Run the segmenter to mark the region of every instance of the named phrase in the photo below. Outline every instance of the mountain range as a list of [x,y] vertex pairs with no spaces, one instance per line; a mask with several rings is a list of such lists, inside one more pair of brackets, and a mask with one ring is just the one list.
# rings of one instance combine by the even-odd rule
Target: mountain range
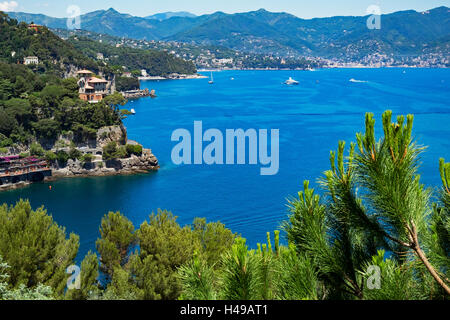
[[[177,41],[218,45],[245,52],[256,53],[269,53],[284,56],[316,56],[326,58],[359,59],[371,54],[381,54],[397,56],[411,56],[437,52],[448,56],[450,49],[450,9],[446,7],[439,7],[425,12],[402,11],[381,16],[381,30],[370,30],[367,26],[368,16],[349,16],[309,19],[302,19],[288,13],[273,13],[263,9],[244,13],[229,14],[218,12],[209,15],[195,16],[185,13],[165,13],[160,16],[138,17],[120,13],[113,9],[95,11],[81,16],[81,29],[122,37],[149,40]],[[67,28],[67,19],[49,17],[44,15],[10,12],[10,16],[22,21],[38,23],[53,28]]]
[[192,18],[197,17],[196,15],[188,12],[182,11],[180,12],[170,12],[160,13],[152,15],[145,17],[146,19],[157,20],[161,21],[169,19],[175,17],[185,17]]

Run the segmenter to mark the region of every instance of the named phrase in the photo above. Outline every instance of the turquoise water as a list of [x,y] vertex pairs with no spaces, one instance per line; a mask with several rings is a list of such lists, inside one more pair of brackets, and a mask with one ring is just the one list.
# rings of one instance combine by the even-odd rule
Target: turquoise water
[[[419,142],[429,147],[423,158],[422,174],[424,183],[430,186],[439,186],[438,158],[443,156],[450,161],[450,71],[441,69],[406,69],[371,69],[334,69],[311,72],[293,71],[230,71],[214,73],[215,85],[208,85],[208,79],[150,82],[143,82],[141,86],[156,90],[159,98],[138,100],[127,104],[128,109],[134,108],[138,114],[125,120],[130,139],[136,140],[152,150],[160,160],[161,171],[145,175],[116,177],[63,179],[50,184],[54,187],[50,192],[47,183],[36,184],[24,189],[0,193],[0,202],[13,203],[21,198],[30,199],[34,207],[44,205],[59,224],[65,226],[68,232],[75,232],[81,236],[80,256],[94,248],[102,216],[109,211],[120,211],[129,217],[137,227],[154,211],[160,208],[171,210],[178,217],[181,224],[190,224],[195,217],[205,217],[211,221],[221,221],[234,231],[245,236],[252,247],[265,239],[265,232],[275,230],[287,216],[286,198],[297,194],[306,178],[316,184],[316,180],[329,166],[329,151],[336,149],[338,140],[355,141],[355,133],[364,130],[364,113],[368,111],[375,113],[379,130],[381,113],[389,108],[396,114],[414,113],[416,117],[414,132]],[[204,130],[211,128],[226,129],[280,129],[280,170],[277,176],[260,176],[260,166],[220,166],[195,165],[174,166],[171,161],[171,151],[175,143],[170,141],[172,132],[179,128],[192,129],[195,120],[203,121]],[[291,76],[300,81],[302,85],[289,87],[281,83]],[[348,82],[352,78],[363,82]]]

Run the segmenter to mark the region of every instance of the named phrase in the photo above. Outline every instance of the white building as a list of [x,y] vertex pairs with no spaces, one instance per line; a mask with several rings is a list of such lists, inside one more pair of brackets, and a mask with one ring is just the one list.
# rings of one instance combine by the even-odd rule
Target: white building
[[35,64],[39,64],[39,60],[38,57],[34,56],[28,56],[30,57],[25,57],[24,60],[24,64],[27,65]]

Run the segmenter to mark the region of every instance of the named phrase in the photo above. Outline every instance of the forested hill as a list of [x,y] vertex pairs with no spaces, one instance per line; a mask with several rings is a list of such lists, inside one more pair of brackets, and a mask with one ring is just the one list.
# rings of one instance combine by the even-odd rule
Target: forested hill
[[67,71],[72,66],[76,68],[86,68],[96,72],[100,70],[100,65],[95,61],[89,58],[75,48],[69,43],[63,40],[58,37],[45,27],[40,27],[37,31],[33,29],[28,28],[28,24],[19,22],[0,11],[0,62],[9,63],[23,63],[24,57],[31,56],[38,56],[40,64],[35,68],[42,73],[47,72],[53,72],[60,74]]
[[164,51],[138,49],[126,47],[118,47],[92,40],[85,37],[74,36],[68,39],[68,42],[85,55],[96,60],[98,53],[103,54],[103,58],[113,70],[123,71],[122,67],[124,66],[130,71],[135,71],[145,69],[149,75],[156,76],[165,76],[173,73],[184,74],[193,74],[197,72],[195,65],[191,62],[174,56]]
[[[273,13],[263,9],[251,12],[231,14],[221,12],[195,17],[174,17],[163,20],[149,19],[122,14],[113,9],[96,11],[81,16],[81,29],[123,37],[138,39],[193,42],[198,44],[219,45],[244,52],[257,53],[271,53],[281,55],[297,55],[316,56],[325,58],[340,57],[346,60],[358,59],[372,53],[399,55],[418,55],[429,52],[441,52],[446,50],[447,55],[449,48],[450,8],[440,7],[420,13],[412,10],[381,15],[382,26],[380,30],[368,30],[367,25],[368,16],[346,17],[335,17],[311,19],[302,19],[287,13]],[[67,28],[65,19],[18,12],[10,14],[23,21],[40,23],[52,28]]]
[[[154,50],[145,50],[120,47],[119,48],[84,38],[72,38],[68,42],[58,37],[45,26],[39,27],[37,31],[29,27],[27,23],[19,22],[0,11],[0,62],[9,63],[23,63],[24,57],[31,56],[38,56],[40,64],[34,68],[41,73],[53,72],[61,77],[73,67],[77,69],[88,69],[95,72],[111,73],[116,69],[123,73],[123,65],[129,71],[146,69],[150,75],[161,76],[173,73],[192,74],[197,71],[193,63],[176,57],[166,52]],[[106,59],[101,61],[97,59],[97,53],[102,53]]]

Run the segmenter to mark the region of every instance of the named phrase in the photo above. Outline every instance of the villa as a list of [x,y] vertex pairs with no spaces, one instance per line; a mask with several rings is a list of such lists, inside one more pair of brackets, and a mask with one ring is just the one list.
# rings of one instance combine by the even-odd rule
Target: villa
[[82,100],[87,101],[91,103],[97,103],[103,100],[108,93],[107,84],[108,86],[108,81],[106,80],[94,77],[92,72],[88,70],[82,70],[77,72],[77,74],[80,78],[78,82],[79,90],[79,98]]
[[34,32],[38,32],[42,27],[41,25],[37,25],[37,24],[32,23],[28,25],[28,29],[31,30],[36,31]]

